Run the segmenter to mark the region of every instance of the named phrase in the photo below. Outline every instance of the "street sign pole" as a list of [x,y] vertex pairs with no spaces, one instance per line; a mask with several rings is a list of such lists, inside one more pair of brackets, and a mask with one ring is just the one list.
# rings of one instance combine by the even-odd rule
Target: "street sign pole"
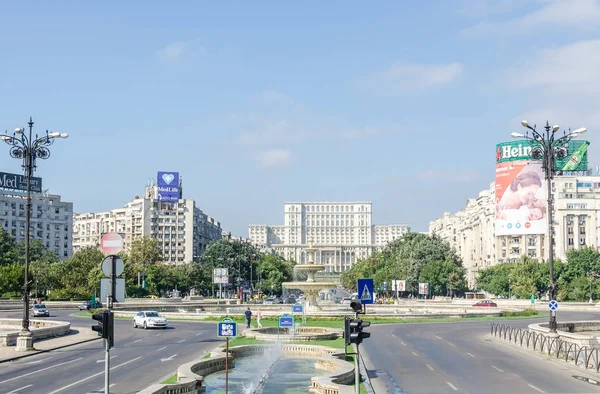
[[[110,369],[110,339],[106,338],[104,339],[105,351],[105,384],[104,393],[109,394],[110,378],[109,379]],[[110,305],[109,302],[111,297],[107,296],[107,308],[110,314]],[[104,330],[108,329],[108,322],[103,322]]]
[[225,394],[228,394],[228,369],[229,347],[229,337],[226,337],[226,351],[225,370]]
[[359,361],[359,345],[357,342],[356,346],[355,359],[355,394],[360,394],[360,382]]

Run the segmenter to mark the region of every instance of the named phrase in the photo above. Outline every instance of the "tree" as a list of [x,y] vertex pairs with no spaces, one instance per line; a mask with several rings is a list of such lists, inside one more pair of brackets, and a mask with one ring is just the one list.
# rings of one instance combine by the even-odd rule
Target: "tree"
[[293,277],[293,270],[294,264],[285,260],[283,257],[273,254],[264,254],[262,260],[262,273],[263,285],[265,289],[273,289],[274,292],[281,294],[282,290],[282,283],[292,281]]
[[127,254],[125,273],[128,284],[132,285],[135,283],[138,273],[142,273],[147,271],[146,269],[148,265],[161,261],[161,251],[158,245],[158,240],[147,237],[143,237],[134,240],[131,245]]
[[13,264],[2,266],[0,266],[0,290],[1,288],[0,294],[5,293],[21,293],[23,284],[23,277],[24,271],[22,266],[18,264],[14,263]]
[[[251,281],[255,283],[259,276],[258,271],[261,261],[261,253],[249,243],[225,238],[210,243],[206,249],[201,259],[201,266],[205,271],[204,275],[208,277],[212,277],[212,272],[214,268],[227,268],[234,286]],[[263,268],[263,284],[265,277]]]
[[462,292],[466,289],[466,285],[464,277],[464,269],[458,266],[451,261],[433,261],[424,265],[420,273],[419,281],[429,283],[431,294],[434,295],[450,296],[450,289],[453,293]]
[[52,295],[55,296],[54,292],[58,292],[60,298],[86,298],[92,295],[100,286],[100,278],[104,276],[101,272],[101,264],[105,257],[102,251],[95,247],[88,247],[82,249],[77,252],[70,258],[51,265],[51,275],[58,278],[58,283],[54,290]]
[[6,266],[12,264],[16,262],[15,253],[16,246],[9,233],[5,231],[1,226],[0,228],[0,266]]
[[477,283],[478,288],[492,294],[508,297],[509,291],[509,275],[511,263],[505,263],[486,268],[478,272]]

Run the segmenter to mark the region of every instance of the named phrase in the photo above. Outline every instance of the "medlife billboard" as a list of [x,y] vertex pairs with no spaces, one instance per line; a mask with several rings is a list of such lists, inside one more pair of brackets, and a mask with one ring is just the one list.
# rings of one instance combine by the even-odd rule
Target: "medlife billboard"
[[179,172],[165,172],[159,171],[157,176],[158,198],[159,201],[168,202],[178,202],[179,198]]
[[[27,187],[26,179],[24,175],[0,172],[0,188],[10,190],[26,192],[26,185]],[[31,191],[41,193],[42,191],[42,178],[36,177],[31,177]]]

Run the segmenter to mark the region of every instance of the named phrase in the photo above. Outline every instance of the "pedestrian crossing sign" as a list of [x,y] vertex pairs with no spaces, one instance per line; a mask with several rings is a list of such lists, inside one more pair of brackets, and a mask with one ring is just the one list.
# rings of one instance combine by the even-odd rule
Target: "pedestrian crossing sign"
[[373,293],[374,288],[373,279],[371,278],[366,278],[364,279],[358,279],[357,283],[357,287],[359,298],[362,304],[373,304],[373,297],[374,291]]

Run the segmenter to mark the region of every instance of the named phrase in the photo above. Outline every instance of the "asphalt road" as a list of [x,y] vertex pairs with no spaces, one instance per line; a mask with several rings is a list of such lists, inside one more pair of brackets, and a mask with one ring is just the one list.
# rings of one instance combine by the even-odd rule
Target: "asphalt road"
[[[600,393],[600,387],[574,378],[580,376],[600,380],[600,375],[556,360],[548,360],[529,351],[517,349],[501,340],[488,338],[490,323],[481,321],[448,323],[373,325],[366,330],[372,334],[361,346],[367,357],[365,363],[376,392],[417,394],[430,393],[524,394],[529,393]],[[586,312],[565,312],[558,315],[559,320],[575,320],[598,319],[598,314]],[[503,323],[523,327],[535,322],[548,321],[544,319],[510,320]]]
[[[115,347],[110,352],[111,359],[110,392],[117,394],[134,393],[173,374],[180,365],[202,357],[207,352],[218,346],[222,342],[216,338],[216,323],[169,321],[171,328],[154,330],[133,329],[131,320],[115,319]],[[102,339],[85,344],[78,345],[33,356],[0,365],[0,393],[63,394],[102,393],[104,385],[104,359],[105,353]],[[72,316],[73,310],[51,310],[51,319],[70,321],[73,326],[90,326],[95,323],[92,319]],[[0,313],[4,317],[20,317],[20,313],[17,311]]]

